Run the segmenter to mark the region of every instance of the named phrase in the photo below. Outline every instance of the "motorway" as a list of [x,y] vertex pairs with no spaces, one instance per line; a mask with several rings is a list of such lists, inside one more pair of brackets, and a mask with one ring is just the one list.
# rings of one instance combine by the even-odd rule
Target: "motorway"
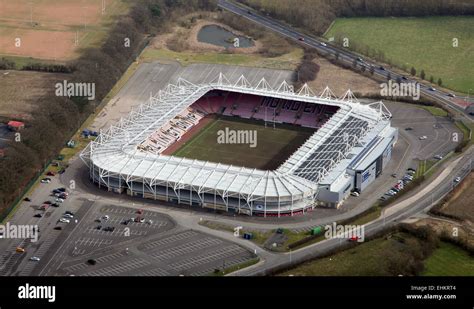
[[[265,27],[286,37],[296,41],[301,44],[315,49],[321,52],[334,54],[339,52],[339,59],[350,65],[360,57],[359,55],[326,43],[321,40],[298,31],[289,26],[282,23],[270,17],[261,15],[255,10],[235,4],[231,1],[225,0],[219,0],[218,5],[220,8],[241,16],[253,22]],[[440,90],[432,90],[429,84],[420,83],[420,93],[443,104],[447,107],[458,112],[466,120],[470,122],[474,121],[474,116],[467,114],[464,107],[457,104],[447,95],[450,93]],[[402,83],[407,83],[418,82],[412,79],[407,75],[402,75],[392,70],[385,68],[374,62],[365,60],[361,62],[359,60],[359,65],[364,66],[368,69],[374,65],[374,75],[386,80],[389,73],[393,80],[402,79]],[[300,41],[301,37],[305,41]]]

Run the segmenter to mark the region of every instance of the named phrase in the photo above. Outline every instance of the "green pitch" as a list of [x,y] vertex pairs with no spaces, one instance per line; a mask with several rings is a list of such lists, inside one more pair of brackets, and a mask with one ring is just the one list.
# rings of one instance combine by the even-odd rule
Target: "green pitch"
[[[202,160],[266,170],[272,170],[278,167],[283,162],[314,133],[314,130],[295,126],[277,124],[275,129],[271,123],[267,123],[266,129],[263,121],[244,120],[230,117],[222,117],[212,121],[203,128],[191,139],[180,147],[173,155],[186,158]],[[232,139],[233,133],[240,132],[247,132],[246,138],[240,135],[240,140]],[[253,140],[251,135],[255,135],[255,140]],[[237,144],[238,141],[247,143]]]

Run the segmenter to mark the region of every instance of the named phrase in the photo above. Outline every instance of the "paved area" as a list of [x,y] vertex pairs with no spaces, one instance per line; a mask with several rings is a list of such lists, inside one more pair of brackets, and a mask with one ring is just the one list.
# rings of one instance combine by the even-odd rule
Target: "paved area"
[[[108,205],[100,207],[98,202],[96,208],[88,214],[79,228],[43,267],[40,275],[83,276],[144,276],[211,275],[215,269],[220,269],[243,263],[255,257],[251,252],[240,246],[219,238],[200,232],[179,227],[169,216],[151,211],[144,211],[142,215],[137,215],[137,209]],[[138,216],[147,220],[143,223],[132,222],[124,226],[123,221]],[[115,231],[104,231],[105,226],[115,227]],[[101,219],[101,223],[96,222],[97,218],[103,218],[109,216],[108,220]],[[88,264],[88,260],[95,260],[95,265]],[[96,224],[101,224],[102,229],[97,229]]]
[[[440,155],[445,156],[448,152],[452,151],[463,138],[462,132],[446,117],[436,117],[427,111],[410,104],[405,104],[394,102],[385,102],[386,105],[393,115],[392,125],[399,128],[400,131],[404,130],[406,134],[411,140],[411,142],[414,146],[414,158],[421,160],[433,159],[433,155]],[[458,141],[453,140],[453,133],[458,133]],[[421,136],[426,136],[426,139],[420,140]],[[406,128],[411,128],[412,130],[407,131]]]

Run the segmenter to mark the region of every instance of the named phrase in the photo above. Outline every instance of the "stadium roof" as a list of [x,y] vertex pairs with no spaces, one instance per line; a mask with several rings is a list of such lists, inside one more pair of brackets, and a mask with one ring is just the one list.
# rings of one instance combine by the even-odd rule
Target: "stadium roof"
[[[287,82],[283,82],[277,89],[273,89],[263,77],[257,85],[253,86],[242,76],[233,84],[221,73],[215,80],[208,84],[196,85],[180,78],[176,85],[169,85],[155,96],[151,96],[149,100],[131,112],[127,118],[122,118],[117,124],[104,131],[81,153],[81,158],[88,164],[100,170],[100,176],[105,181],[110,176],[122,175],[128,183],[139,179],[150,186],[166,184],[174,189],[192,189],[199,193],[206,192],[218,192],[223,197],[234,197],[244,198],[248,201],[273,198],[279,200],[311,197],[316,193],[319,181],[328,174],[332,167],[346,157],[354,145],[377,124],[381,122],[389,123],[390,114],[381,101],[363,106],[349,91],[341,98],[336,98],[327,87],[318,97],[306,84],[297,93]],[[137,146],[163,125],[208,92],[216,89],[220,90],[253,94],[261,96],[275,97],[311,103],[339,106],[338,112],[312,136],[283,164],[277,170],[267,171],[223,164],[149,153],[138,150]]]

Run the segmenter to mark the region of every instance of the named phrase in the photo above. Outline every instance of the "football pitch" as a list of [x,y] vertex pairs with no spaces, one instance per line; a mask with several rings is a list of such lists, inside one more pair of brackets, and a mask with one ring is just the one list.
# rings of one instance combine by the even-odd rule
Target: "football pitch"
[[[302,127],[283,124],[276,124],[274,129],[273,123],[268,123],[266,128],[263,121],[242,119],[231,117],[219,117],[210,122],[173,153],[174,156],[233,165],[266,170],[272,170],[278,167],[283,162],[314,133],[314,130]],[[240,140],[236,137],[239,136]]]

